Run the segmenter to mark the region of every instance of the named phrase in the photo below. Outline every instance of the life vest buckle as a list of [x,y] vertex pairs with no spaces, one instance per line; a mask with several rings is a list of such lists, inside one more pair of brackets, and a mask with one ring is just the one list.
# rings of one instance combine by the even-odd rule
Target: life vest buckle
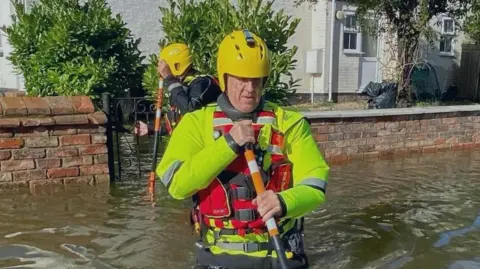
[[252,221],[256,219],[256,213],[254,210],[250,209],[239,209],[241,210],[236,210],[234,213],[234,218],[241,221]]
[[234,189],[232,189],[230,190],[232,199],[237,200],[252,200],[254,197],[254,193],[247,187],[238,187]]

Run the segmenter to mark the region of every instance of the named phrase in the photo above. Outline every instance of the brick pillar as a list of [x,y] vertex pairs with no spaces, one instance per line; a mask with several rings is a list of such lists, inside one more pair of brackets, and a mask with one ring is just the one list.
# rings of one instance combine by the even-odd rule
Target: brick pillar
[[102,111],[95,112],[93,104],[87,96],[65,97],[61,96],[49,97],[31,97],[19,96],[17,97],[0,97],[0,188],[25,187],[35,188],[42,185],[79,183],[92,184],[109,183],[105,130],[106,118]]

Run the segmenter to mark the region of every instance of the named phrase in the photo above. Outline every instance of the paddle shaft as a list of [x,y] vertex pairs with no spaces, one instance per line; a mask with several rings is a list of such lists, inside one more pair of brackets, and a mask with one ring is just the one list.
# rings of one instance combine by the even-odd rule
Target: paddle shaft
[[160,77],[158,90],[157,95],[156,110],[156,114],[154,128],[154,143],[151,170],[149,175],[148,186],[149,193],[153,195],[155,186],[155,173],[157,160],[158,150],[158,143],[161,131],[161,113],[163,98],[163,79]]
[[[245,156],[251,175],[257,195],[262,194],[265,190],[264,184],[260,173],[258,165],[256,161],[255,155],[253,151],[253,145],[249,143],[245,145]],[[287,259],[281,238],[278,229],[277,225],[273,217],[268,219],[266,223],[269,234],[273,242],[276,253],[279,260],[281,269],[288,269]]]

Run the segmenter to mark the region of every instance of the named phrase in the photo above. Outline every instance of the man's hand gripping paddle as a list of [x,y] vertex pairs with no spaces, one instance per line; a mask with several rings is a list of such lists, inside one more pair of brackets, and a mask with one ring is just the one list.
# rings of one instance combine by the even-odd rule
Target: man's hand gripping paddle
[[[257,195],[264,193],[265,189],[261,176],[258,165],[256,161],[255,155],[253,151],[253,145],[249,143],[245,145],[245,156],[251,175]],[[280,263],[280,269],[288,269],[287,260],[285,252],[281,238],[274,218],[268,219],[266,223],[268,231],[274,245],[274,248],[277,254],[278,259]]]

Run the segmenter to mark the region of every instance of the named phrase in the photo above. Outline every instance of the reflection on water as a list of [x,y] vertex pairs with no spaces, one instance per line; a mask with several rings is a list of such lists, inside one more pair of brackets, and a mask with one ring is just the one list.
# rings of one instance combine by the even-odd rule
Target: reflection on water
[[[480,152],[454,152],[392,160],[359,162],[333,167],[328,192],[328,203],[307,217],[306,229],[307,251],[313,264],[310,268],[372,268],[391,269],[436,268],[461,269],[480,268]],[[194,237],[188,222],[189,201],[175,201],[169,198],[162,186],[158,185],[157,201],[154,207],[146,198],[144,184],[126,181],[114,186],[97,188],[74,186],[33,194],[21,192],[0,192],[0,268],[94,268],[103,269],[118,268],[190,268],[194,261],[193,250]]]

